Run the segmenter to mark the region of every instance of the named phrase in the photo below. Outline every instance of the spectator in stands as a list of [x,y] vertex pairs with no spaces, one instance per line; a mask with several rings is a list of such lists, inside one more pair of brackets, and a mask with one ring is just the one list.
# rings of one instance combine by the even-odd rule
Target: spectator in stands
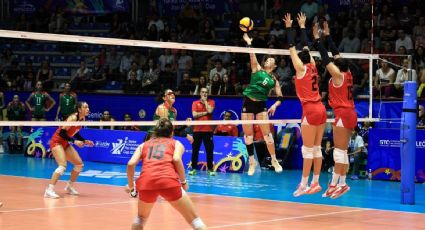
[[356,180],[358,179],[359,171],[360,164],[367,158],[366,154],[364,150],[365,149],[363,139],[362,137],[358,135],[359,129],[357,126],[352,132],[352,135],[350,139],[349,148],[348,154],[350,158],[350,162],[352,162],[353,163],[352,168],[353,169],[351,178],[352,180]]
[[410,53],[413,51],[413,44],[411,39],[409,35],[408,37],[403,29],[399,29],[401,30],[398,30],[398,39],[396,40],[395,47],[395,49],[396,53],[399,49],[399,47],[404,46],[409,54]]
[[32,113],[32,121],[46,121],[46,113],[52,109],[55,106],[56,102],[46,91],[43,91],[43,86],[41,81],[37,81],[35,91],[31,93],[25,103],[26,105]]
[[[359,125],[359,128],[358,135],[362,137],[364,144],[365,149],[364,150],[367,154],[368,146],[368,137],[370,129],[373,127],[373,123],[368,121],[364,121],[363,123]],[[367,118],[366,116],[365,118]]]
[[283,95],[288,95],[285,93],[291,90],[287,87],[293,87],[292,83],[292,79],[293,75],[291,70],[290,68],[287,64],[287,60],[283,57],[281,57],[279,61],[279,62],[278,66],[276,70],[277,78],[282,88],[282,91]]
[[235,87],[230,81],[228,74],[224,74],[223,77],[220,89],[220,95],[236,95],[236,92]]
[[222,64],[222,66],[228,66],[232,61],[232,55],[230,53],[226,52],[216,52],[212,57],[211,55],[210,60],[214,61],[221,60]]
[[[237,129],[236,125],[230,124],[227,124],[223,125],[217,125],[215,129],[214,130],[214,135],[223,136],[229,136],[238,137],[238,127]],[[223,117],[224,120],[232,120],[232,113],[229,111],[225,111]]]
[[193,93],[195,89],[195,85],[191,79],[190,78],[189,73],[184,73],[182,82],[178,85],[177,90],[178,94],[184,95],[188,95],[193,94]]
[[267,45],[265,39],[261,36],[258,30],[259,29],[256,29],[252,30],[252,46],[255,48],[266,48]]
[[51,68],[48,60],[43,60],[40,68],[37,73],[36,78],[36,82],[39,81],[41,81],[45,90],[51,90],[53,87],[53,72],[52,68]]
[[124,93],[129,94],[136,94],[140,92],[141,90],[141,83],[138,79],[137,81],[136,73],[132,71],[130,71],[129,74],[130,75],[128,80],[124,83],[123,89]]
[[399,12],[398,17],[397,16],[400,25],[399,25],[403,30],[407,30],[407,32],[411,33],[411,24],[413,19],[413,15],[409,12],[409,10],[408,6],[404,5],[406,6],[402,6],[402,10],[403,11]]
[[155,24],[151,24],[149,28],[146,35],[146,39],[144,40],[154,41],[158,41],[159,39],[159,34],[157,28]]
[[380,37],[382,41],[388,41],[393,42],[395,41],[397,36],[397,32],[393,25],[392,19],[391,17],[387,17],[385,20],[385,24],[382,28],[381,26],[380,35]]
[[211,95],[219,95],[220,93],[222,81],[220,75],[217,73],[216,73],[211,80],[210,85],[210,92],[207,92]]
[[[59,105],[56,114],[56,120],[66,121],[69,115],[70,115],[76,112],[76,108],[78,100],[77,99],[77,94],[71,91],[71,84],[67,83],[65,83],[63,92],[59,94]],[[60,117],[58,116],[61,115]]]
[[193,95],[199,95],[200,93],[200,89],[203,88],[207,88],[208,92],[211,92],[211,86],[210,82],[207,82],[205,78],[205,76],[200,76],[199,79],[198,84],[197,84],[193,93]]
[[130,79],[130,75],[133,73],[137,74],[136,75],[136,79],[140,81],[142,80],[144,73],[143,75],[143,70],[141,69],[136,61],[132,61],[130,70],[128,71],[127,75],[126,80],[129,80]]
[[160,55],[158,59],[158,63],[160,70],[161,71],[165,71],[165,67],[167,64],[170,65],[171,68],[175,68],[176,60],[174,54],[171,53],[171,49],[165,49],[163,54]]
[[22,81],[23,77],[23,75],[21,70],[19,66],[19,64],[17,60],[13,60],[10,66],[6,68],[5,72],[4,70],[3,80],[6,84],[5,88],[12,91],[20,90],[23,87],[18,84]]
[[382,60],[381,63],[381,68],[376,71],[376,74],[374,78],[374,84],[373,93],[374,97],[378,97],[382,96],[385,98],[387,98],[393,95],[394,91],[394,86],[393,84],[395,80],[395,71],[391,68],[386,60]]
[[159,18],[158,14],[154,13],[152,16],[152,18],[149,22],[148,27],[147,29],[149,30],[154,26],[155,26],[158,32],[159,33],[163,31],[164,29],[164,22]]
[[306,0],[304,4],[301,7],[300,11],[304,13],[305,13],[307,19],[307,23],[310,23],[314,16],[316,16],[318,12],[319,8],[319,4],[316,2],[312,0]]
[[417,124],[417,128],[420,129],[425,129],[425,109],[423,105],[419,105],[418,108]]
[[20,31],[30,31],[31,25],[31,24],[27,19],[25,14],[21,14],[19,18],[19,20],[15,25],[15,30]]
[[340,52],[351,53],[358,53],[360,50],[360,39],[357,37],[356,36],[353,30],[349,30],[348,32],[347,30],[347,36],[343,38],[338,48]]
[[68,23],[64,15],[64,12],[62,8],[60,7],[58,7],[55,13],[51,16],[49,24],[49,33],[64,33],[68,31],[67,26],[68,28]]
[[425,71],[423,68],[420,73],[419,83],[417,84],[419,84],[418,88],[417,93],[418,98],[425,98]]
[[120,70],[121,58],[118,54],[115,47],[111,47],[110,50],[111,51],[107,54],[106,61],[106,66],[108,70],[108,74],[111,76],[107,77],[111,80],[115,80],[119,75]]
[[193,65],[193,59],[191,55],[189,54],[187,50],[180,50],[180,55],[177,61],[177,80],[176,84],[179,85],[182,80],[182,77],[184,73],[188,73],[192,71]]
[[[135,131],[141,131],[141,128],[137,126],[131,125],[133,126],[122,126],[118,129],[122,130]],[[127,114],[124,114],[123,120],[126,121],[133,121],[130,114],[126,113]]]
[[159,76],[159,69],[156,64],[153,58],[149,58],[147,64],[146,68],[144,69],[144,73],[143,77],[141,81],[142,87],[141,89],[143,93],[147,93],[154,94],[159,90],[159,80],[158,82]]
[[214,44],[216,41],[216,35],[215,30],[213,26],[211,21],[209,19],[205,19],[202,23],[199,30],[200,32],[200,38],[199,42],[202,44]]
[[414,55],[413,56],[414,68],[418,70],[425,68],[425,57],[424,46],[420,45],[415,51]]
[[88,86],[87,88],[91,90],[95,90],[103,88],[106,84],[106,74],[107,74],[105,69],[104,66],[101,65],[100,60],[99,58],[95,58],[94,63],[94,68],[90,75],[91,76],[88,82]]
[[165,67],[164,71],[160,71],[159,78],[159,82],[161,91],[163,91],[166,89],[175,89],[176,87],[176,72],[175,72],[170,64],[166,64]]
[[[14,95],[12,101],[8,103],[7,110],[7,116],[9,121],[24,121],[25,119],[25,114],[26,112],[24,103],[20,101],[19,97],[18,95]],[[22,126],[10,126],[10,130],[9,137],[10,145],[9,149],[13,150],[18,149],[20,145],[22,148],[22,141],[23,137],[22,132]]]
[[[102,116],[99,121],[102,122],[111,122],[116,120],[111,116],[111,115],[109,110],[104,110]],[[113,126],[100,126],[99,129],[106,129],[113,130],[116,128]]]
[[90,78],[90,70],[87,68],[86,63],[83,59],[80,63],[80,66],[72,77],[69,83],[70,83],[73,89],[78,90],[83,90],[83,91],[87,90],[87,83],[89,82]]
[[22,72],[23,73],[22,88],[25,91],[30,91],[34,88],[36,80],[35,76],[36,76],[35,72],[32,65],[32,61],[31,60],[27,60],[26,62],[25,60],[25,66]]
[[425,16],[421,16],[417,25],[414,26],[412,34],[412,38],[415,42],[415,46],[416,50],[419,46],[425,46]]
[[124,54],[121,58],[120,65],[120,71],[121,75],[126,75],[131,68],[131,65],[134,59],[134,57],[132,53],[129,49],[126,49]]
[[324,149],[324,151],[322,151],[323,158],[322,171],[324,171],[332,173],[333,171],[334,164],[333,153],[334,147],[332,141],[332,139],[328,139],[324,141],[325,145],[324,147],[322,144],[322,149]]
[[410,71],[408,71],[409,65],[409,60],[408,58],[404,58],[402,62],[402,66],[403,68],[398,70],[394,86],[395,86],[397,96],[401,97],[403,96],[404,86],[404,82],[409,80],[409,73],[411,77],[410,80],[413,81],[417,81],[417,77],[416,70],[414,69],[410,69]]
[[211,69],[209,73],[209,81],[211,81],[215,74],[219,74],[219,78],[222,79],[223,75],[227,73],[227,71],[223,66],[222,60],[218,59],[216,60],[215,61],[215,68]]

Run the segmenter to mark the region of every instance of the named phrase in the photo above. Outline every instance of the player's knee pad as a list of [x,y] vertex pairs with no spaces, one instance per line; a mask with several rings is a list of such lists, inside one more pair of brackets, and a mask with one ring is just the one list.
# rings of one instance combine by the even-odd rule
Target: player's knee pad
[[274,144],[274,141],[273,136],[270,132],[269,134],[264,136],[264,140],[266,144]]
[[321,146],[314,146],[313,149],[313,154],[314,158],[322,158],[323,155],[322,154]]
[[334,159],[335,163],[344,164],[345,164],[346,160],[346,157],[348,160],[347,154],[347,150],[343,150],[338,148],[335,148],[333,153],[334,157]]
[[303,145],[302,148],[302,155],[304,159],[313,159],[314,157],[314,148],[307,147]]
[[61,166],[58,166],[54,172],[60,174],[58,175],[63,175],[66,169],[66,166],[59,165]]
[[77,172],[81,172],[83,168],[84,164],[78,164],[80,165],[75,165],[73,169],[73,171]]
[[249,145],[253,144],[253,136],[251,135],[248,136],[244,135],[244,140],[246,145]]
[[137,228],[135,229],[139,229],[136,227],[140,227],[143,228],[146,222],[146,219],[142,217],[138,216],[134,218],[133,222],[133,226]]
[[200,229],[205,228],[205,225],[200,217],[198,217],[194,219],[191,224],[193,228],[193,229],[197,230]]

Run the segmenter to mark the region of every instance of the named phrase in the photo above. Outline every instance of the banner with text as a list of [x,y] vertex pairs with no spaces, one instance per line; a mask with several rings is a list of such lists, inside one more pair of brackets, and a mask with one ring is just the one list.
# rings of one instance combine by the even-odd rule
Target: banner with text
[[48,0],[33,0],[29,1],[25,0],[12,0],[11,3],[11,8],[13,13],[18,14],[33,14],[42,9],[46,10],[50,12],[55,12],[59,8],[64,10],[65,12],[75,14],[101,14],[119,12],[128,12],[130,5],[129,0],[54,0],[56,1]]

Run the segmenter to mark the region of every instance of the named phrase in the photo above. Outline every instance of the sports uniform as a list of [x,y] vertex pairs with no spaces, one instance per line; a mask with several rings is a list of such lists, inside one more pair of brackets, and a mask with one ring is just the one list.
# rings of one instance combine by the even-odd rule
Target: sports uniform
[[266,102],[270,91],[272,89],[275,87],[275,81],[272,76],[262,69],[256,72],[251,74],[251,78],[250,83],[246,89],[243,92],[244,97],[242,113],[250,113],[257,114],[263,112],[267,112]]

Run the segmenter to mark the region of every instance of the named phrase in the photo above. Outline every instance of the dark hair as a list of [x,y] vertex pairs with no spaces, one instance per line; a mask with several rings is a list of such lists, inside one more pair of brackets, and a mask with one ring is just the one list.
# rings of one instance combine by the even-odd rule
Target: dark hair
[[310,63],[311,59],[311,57],[308,50],[306,49],[303,50],[298,53],[298,56],[303,63],[303,64],[307,64]]
[[171,89],[167,89],[169,88],[165,89],[159,92],[159,93],[155,99],[154,99],[156,103],[160,104],[164,102],[163,97],[165,96],[165,92],[168,90],[172,90]]
[[166,118],[160,118],[157,123],[155,127],[153,129],[153,136],[158,137],[171,137],[171,136],[173,132],[173,126],[170,120]]
[[339,68],[341,72],[347,72],[349,69],[349,64],[347,60],[342,58],[338,58],[334,60],[334,64]]

